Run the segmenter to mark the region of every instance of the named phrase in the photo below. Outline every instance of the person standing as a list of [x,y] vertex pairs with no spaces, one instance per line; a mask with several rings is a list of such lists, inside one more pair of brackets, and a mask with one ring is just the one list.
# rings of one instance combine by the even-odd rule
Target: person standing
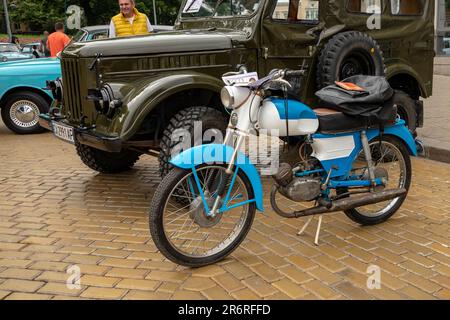
[[70,41],[70,39],[64,32],[64,24],[61,22],[57,22],[55,25],[55,29],[56,31],[49,35],[48,38],[47,43],[47,47],[50,52],[50,56],[52,57],[56,57],[59,52],[61,52]]
[[49,34],[49,32],[48,31],[44,31],[43,35],[40,41],[39,51],[41,52],[44,57],[50,57],[50,51],[48,50],[47,43],[48,38]]
[[120,9],[120,13],[115,16],[111,19],[109,31],[109,38],[130,36],[137,35],[144,35],[152,32],[153,29],[148,18],[145,14],[140,12],[135,8],[135,4],[134,0],[118,0],[119,5]]
[[11,39],[11,43],[15,44],[19,49],[20,51],[21,49],[20,42],[18,37],[14,36],[12,36]]

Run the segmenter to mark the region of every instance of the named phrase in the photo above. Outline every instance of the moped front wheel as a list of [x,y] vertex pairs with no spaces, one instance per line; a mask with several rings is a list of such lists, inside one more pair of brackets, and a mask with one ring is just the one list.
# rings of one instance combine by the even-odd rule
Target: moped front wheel
[[[225,174],[226,167],[221,165],[203,165],[196,168],[195,175],[192,170],[184,170],[177,167],[169,173],[158,187],[151,202],[149,216],[149,223],[151,236],[157,247],[164,256],[173,262],[187,267],[199,267],[208,265],[218,262],[234,251],[245,238],[250,229],[254,219],[256,208],[253,189],[249,180],[243,171],[238,171],[234,178]],[[208,215],[221,191],[221,199],[218,203],[221,210],[213,216]],[[222,181],[226,181],[224,189],[219,189]],[[205,210],[205,202],[208,208]]]

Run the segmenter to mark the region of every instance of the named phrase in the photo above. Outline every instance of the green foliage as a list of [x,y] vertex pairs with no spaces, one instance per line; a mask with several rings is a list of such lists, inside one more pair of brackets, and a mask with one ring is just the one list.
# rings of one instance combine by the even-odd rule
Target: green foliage
[[[58,21],[65,21],[66,16],[65,9],[72,4],[80,6],[84,11],[84,21],[89,25],[109,24],[110,19],[119,12],[119,8],[117,0],[14,0],[9,2],[9,9],[11,22],[16,23],[25,23],[29,25],[32,30],[39,31],[46,30],[53,31],[54,24]],[[157,22],[161,24],[173,25],[176,18],[182,0],[156,0]],[[153,0],[136,0],[136,5],[139,11],[147,14],[152,24],[154,25]]]
[[64,11],[64,0],[43,0],[39,1],[33,0],[21,0],[19,1],[9,1],[9,10],[11,22],[18,23],[27,23],[32,30],[52,29],[52,25],[57,21],[63,21],[65,16]]

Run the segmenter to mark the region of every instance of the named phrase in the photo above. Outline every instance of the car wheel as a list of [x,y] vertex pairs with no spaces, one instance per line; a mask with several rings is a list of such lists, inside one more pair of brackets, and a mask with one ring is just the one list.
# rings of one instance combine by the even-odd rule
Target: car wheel
[[317,66],[317,84],[319,89],[335,83],[335,81],[339,81],[355,75],[360,75],[385,76],[385,68],[383,54],[379,46],[375,40],[365,33],[354,31],[348,31],[336,35],[330,40],[322,51],[319,58],[319,62]]
[[[173,167],[169,162],[173,155],[185,150],[184,147],[192,147],[198,145],[212,143],[222,143],[222,141],[203,140],[203,136],[205,132],[210,130],[215,134],[221,133],[224,139],[228,120],[222,112],[210,107],[198,106],[184,109],[174,116],[170,121],[169,125],[164,131],[160,144],[160,152],[159,156],[160,172],[161,178],[169,173]],[[196,122],[201,122],[201,137],[196,137],[194,129]],[[185,142],[183,136],[177,133],[188,132],[192,140]]]
[[81,144],[78,141],[75,143],[76,147],[77,153],[84,164],[90,168],[100,173],[106,173],[110,174],[119,173],[129,170],[138,161],[140,154],[132,150],[123,150],[117,153],[108,152],[101,150],[85,145]]
[[394,104],[397,108],[397,112],[400,118],[406,122],[406,126],[409,128],[410,132],[414,134],[416,132],[417,124],[417,116],[416,111],[415,102],[409,95],[405,93],[400,91],[396,91],[394,98]]
[[6,102],[2,108],[1,112],[2,120],[9,129],[18,134],[32,134],[46,131],[41,127],[39,125],[39,114],[42,113],[48,112],[50,106],[46,100],[43,97],[36,93],[30,92],[20,92],[10,95],[6,100]]

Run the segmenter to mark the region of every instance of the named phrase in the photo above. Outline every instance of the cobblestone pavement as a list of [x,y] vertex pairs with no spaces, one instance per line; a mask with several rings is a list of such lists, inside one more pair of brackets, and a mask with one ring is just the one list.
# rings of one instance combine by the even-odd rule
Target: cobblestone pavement
[[[50,133],[30,136],[20,136],[10,133],[0,122],[0,299],[71,299],[75,298],[138,299],[450,299],[450,166],[422,159],[413,160],[414,176],[413,187],[406,203],[393,219],[380,226],[361,228],[339,213],[325,216],[319,247],[313,245],[314,226],[302,237],[295,236],[305,220],[284,220],[268,209],[268,216],[257,215],[253,228],[243,245],[224,261],[215,265],[195,270],[178,266],[164,259],[148,236],[147,209],[155,187],[159,182],[156,160],[146,157],[139,161],[134,169],[124,174],[114,175],[97,174],[83,165],[78,158],[72,145],[54,139]],[[71,290],[66,285],[67,269],[75,265],[81,269],[81,289]],[[372,265],[381,267],[381,289],[369,290],[367,268]],[[267,193],[269,185],[267,181],[265,188]]]

